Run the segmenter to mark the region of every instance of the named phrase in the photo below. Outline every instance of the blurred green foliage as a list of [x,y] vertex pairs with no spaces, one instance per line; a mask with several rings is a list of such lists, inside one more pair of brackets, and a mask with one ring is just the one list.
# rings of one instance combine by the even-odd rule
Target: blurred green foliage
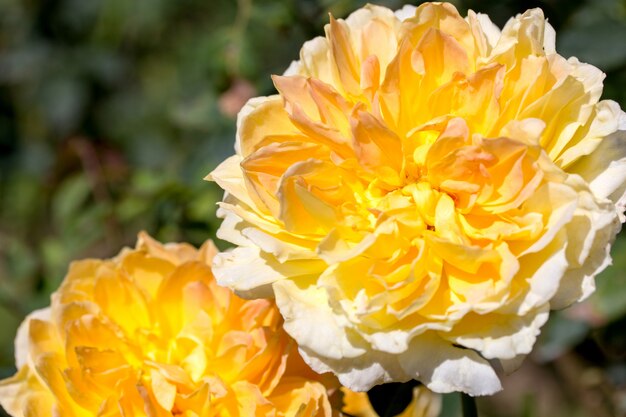
[[[146,230],[161,241],[186,240],[197,245],[213,236],[218,224],[214,207],[222,192],[202,179],[222,158],[232,153],[236,111],[249,96],[270,94],[273,90],[269,74],[283,72],[304,41],[322,33],[329,12],[340,18],[366,3],[360,0],[53,0],[0,0],[0,323],[0,377],[14,373],[12,341],[18,324],[29,311],[48,304],[49,296],[62,280],[70,260],[91,256],[112,257],[124,245],[133,245],[137,231]],[[626,412],[626,239],[620,238],[614,248],[615,266],[601,275],[595,296],[581,306],[555,314],[546,328],[530,364],[519,373],[530,372],[532,383],[516,387],[512,400],[508,393],[479,403],[484,416],[535,416],[544,415],[559,416],[608,416]],[[509,17],[532,7],[541,7],[557,30],[557,49],[565,56],[575,55],[607,72],[604,97],[614,99],[626,108],[626,0],[547,0],[543,1],[461,0],[454,2],[463,13],[469,8],[486,13],[501,27]],[[460,415],[458,397],[446,396],[444,416]],[[378,1],[394,10],[404,4],[398,0]],[[537,389],[551,393],[547,403]]]

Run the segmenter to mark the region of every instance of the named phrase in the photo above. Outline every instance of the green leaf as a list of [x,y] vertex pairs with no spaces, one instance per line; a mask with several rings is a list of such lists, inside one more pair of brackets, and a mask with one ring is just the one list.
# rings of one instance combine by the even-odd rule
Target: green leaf
[[624,44],[626,37],[626,24],[620,22],[608,21],[604,20],[588,26],[576,26],[560,32],[557,38],[557,44],[559,53],[566,57],[571,56],[575,56],[581,61],[590,63],[600,68],[606,72],[619,67],[626,63],[626,48],[624,48]]
[[71,221],[73,217],[80,209],[90,195],[90,185],[88,180],[85,175],[78,174],[65,180],[57,191],[53,201],[52,210],[54,221],[59,223],[59,227]]
[[10,239],[5,247],[5,244],[0,245],[0,250],[3,254],[5,270],[1,272],[6,273],[7,280],[2,284],[6,282],[10,287],[11,293],[15,296],[23,295],[27,296],[29,291],[32,291],[32,281],[39,263],[31,248],[22,241],[15,239]]

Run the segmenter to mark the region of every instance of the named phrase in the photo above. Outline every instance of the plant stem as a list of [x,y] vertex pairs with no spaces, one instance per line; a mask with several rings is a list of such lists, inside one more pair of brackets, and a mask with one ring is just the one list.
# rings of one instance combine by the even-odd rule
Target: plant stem
[[475,398],[468,395],[469,394],[461,393],[462,409],[462,413],[463,417],[478,417],[478,414],[476,405]]

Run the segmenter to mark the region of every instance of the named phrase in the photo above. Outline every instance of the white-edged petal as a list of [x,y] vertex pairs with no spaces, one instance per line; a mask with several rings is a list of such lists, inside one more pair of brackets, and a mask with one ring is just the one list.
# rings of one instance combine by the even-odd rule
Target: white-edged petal
[[222,207],[217,207],[216,216],[223,219],[221,224],[216,233],[216,236],[220,239],[227,241],[239,246],[251,246],[249,240],[242,234],[242,230],[246,227],[246,222],[233,211],[223,209]]
[[280,263],[272,256],[265,254],[257,247],[239,247],[229,251],[217,254],[213,260],[213,272],[219,285],[231,288],[238,295],[244,298],[272,298],[271,284],[280,280],[301,276],[303,270],[313,273],[320,270],[321,262],[314,260],[295,261]]
[[484,320],[480,324],[482,328],[476,329],[464,329],[455,336],[446,338],[459,345],[476,350],[487,359],[494,359],[511,360],[518,356],[530,353],[542,326],[547,322],[549,311],[549,306],[547,303],[536,310],[520,316],[506,314],[500,316],[492,314],[492,321]]
[[480,24],[483,33],[487,41],[492,49],[497,44],[501,36],[501,31],[499,27],[491,21],[488,15],[481,13],[476,13],[476,18]]
[[394,12],[395,16],[400,20],[403,21],[410,18],[414,17],[417,7],[412,5],[406,4],[408,5],[405,5],[400,9]]
[[472,396],[490,395],[501,390],[502,386],[494,370],[488,362],[474,351],[453,346],[434,334],[425,334],[415,338],[412,342],[411,347],[405,353],[399,356],[400,364],[407,374],[420,380],[431,390],[440,393],[447,393],[459,391],[464,392]]
[[570,265],[567,260],[566,251],[567,248],[564,233],[560,233],[560,237],[539,253],[529,255],[520,259],[520,271],[515,279],[526,280],[530,287],[524,296],[521,304],[518,308],[518,314],[523,315],[529,314],[533,309],[540,308],[550,301],[557,291],[561,280]]
[[295,60],[291,62],[291,63],[282,75],[287,76],[302,75],[302,65],[300,61],[295,61]]
[[376,385],[391,382],[405,382],[411,380],[411,376],[407,375],[399,365],[397,356],[375,351],[368,351],[365,355],[347,359],[334,359],[326,358],[316,354],[308,349],[300,347],[299,352],[307,364],[314,370],[319,373],[332,372],[337,376],[342,385],[346,386],[353,391],[360,392],[367,391]]
[[274,283],[273,287],[276,303],[285,321],[284,326],[285,330],[297,341],[300,346],[317,355],[331,359],[339,359],[348,360],[364,354],[367,347],[359,336],[348,328],[349,320],[343,315],[335,313],[329,303],[327,291],[323,288],[319,288],[313,285],[297,285],[293,280],[283,280]]
[[252,199],[248,190],[247,190],[240,165],[241,161],[241,157],[238,155],[233,155],[225,160],[212,171],[205,179],[206,180],[215,182],[226,192],[250,207],[258,211],[256,203]]
[[[614,216],[614,222],[597,229],[592,232],[593,239],[588,250],[589,256],[585,257],[584,262],[579,266],[568,269],[561,280],[558,291],[550,301],[551,308],[555,309],[559,309],[567,307],[575,302],[584,300],[594,292],[595,288],[595,276],[601,272],[611,264],[610,248],[621,225]],[[573,224],[572,227],[587,228],[594,228],[594,224],[590,222],[586,224],[582,223]]]
[[551,54],[556,54],[556,32],[553,26],[546,20],[545,24],[543,42],[544,51],[546,55]]
[[[290,242],[287,237],[281,239],[254,227],[247,227],[242,230],[242,234],[251,242],[258,247],[264,252],[272,254],[281,263],[293,260],[310,259],[315,258],[315,252],[305,247]],[[283,234],[288,236],[288,233]]]
[[[584,157],[571,167],[569,171],[580,175],[588,182],[591,190],[598,198],[607,198],[616,204],[618,213],[622,215],[624,208],[624,201],[626,193],[626,113],[620,111],[618,123],[618,130],[612,134],[602,139],[599,145],[591,154]],[[621,216],[622,223],[626,220]]]
[[29,327],[31,318],[44,321],[49,321],[51,318],[51,311],[50,307],[37,310],[30,313],[19,326],[14,343],[16,368],[18,369],[27,364],[30,350],[29,335]]

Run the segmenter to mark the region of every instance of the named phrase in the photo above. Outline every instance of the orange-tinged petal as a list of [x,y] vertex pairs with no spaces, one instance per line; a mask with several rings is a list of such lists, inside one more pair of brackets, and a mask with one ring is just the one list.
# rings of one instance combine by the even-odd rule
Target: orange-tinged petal
[[389,129],[380,121],[371,114],[356,107],[355,112],[352,118],[352,126],[355,154],[360,164],[365,168],[374,171],[382,180],[393,186],[400,184],[403,165],[403,160],[402,145],[399,139],[394,132]]
[[360,74],[359,68],[360,66],[351,44],[349,29],[348,25],[343,21],[337,21],[330,15],[330,25],[326,27],[327,32],[326,35],[330,42],[330,50],[337,69],[337,72],[345,90],[349,94],[355,96],[359,94]]

